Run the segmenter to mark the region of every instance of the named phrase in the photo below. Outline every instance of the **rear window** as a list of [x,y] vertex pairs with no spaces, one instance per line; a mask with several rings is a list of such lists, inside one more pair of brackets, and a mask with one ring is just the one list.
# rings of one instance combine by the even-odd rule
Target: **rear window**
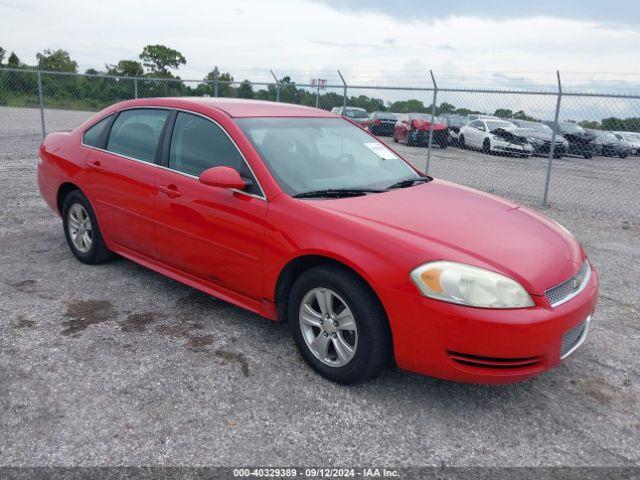
[[159,139],[166,120],[169,114],[169,110],[159,109],[133,109],[121,112],[113,123],[107,146],[108,151],[148,162],[153,162]]
[[109,123],[112,117],[108,116],[95,124],[85,131],[82,142],[85,145],[93,147],[102,146],[97,144],[99,143],[105,130]]

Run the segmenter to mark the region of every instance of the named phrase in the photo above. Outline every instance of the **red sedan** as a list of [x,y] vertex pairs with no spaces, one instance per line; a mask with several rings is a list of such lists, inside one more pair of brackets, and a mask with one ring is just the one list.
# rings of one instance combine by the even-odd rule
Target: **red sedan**
[[395,142],[404,142],[408,146],[416,145],[425,146],[429,144],[429,137],[432,136],[432,145],[437,145],[441,148],[447,148],[449,141],[449,133],[447,125],[437,117],[433,117],[433,123],[431,115],[423,113],[408,113],[401,115],[395,125],[393,136]]
[[230,99],[172,98],[126,101],[107,108],[71,132],[50,133],[41,146],[38,179],[42,195],[51,208],[62,216],[64,233],[72,253],[83,263],[98,264],[119,255],[274,321],[287,321],[293,337],[305,360],[322,375],[337,382],[349,383],[371,378],[393,360],[402,369],[456,381],[494,383],[526,379],[558,364],[584,341],[596,302],[598,279],[579,243],[560,225],[525,208],[494,196],[422,175],[372,135],[344,119],[322,110],[286,104]]

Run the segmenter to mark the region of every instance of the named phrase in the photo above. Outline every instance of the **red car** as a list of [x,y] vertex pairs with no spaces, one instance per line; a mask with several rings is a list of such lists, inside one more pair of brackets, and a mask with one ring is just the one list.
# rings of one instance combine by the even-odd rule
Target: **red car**
[[63,219],[64,233],[71,251],[82,262],[95,265],[118,254],[179,281],[275,321],[287,321],[302,356],[317,372],[337,382],[350,383],[372,377],[393,360],[401,368],[427,375],[464,382],[499,383],[525,379],[554,367],[584,341],[596,302],[598,279],[579,243],[559,224],[504,199],[422,175],[372,135],[346,120],[323,110],[279,103],[213,98],[156,98],[122,102],[105,109],[73,131],[48,134],[40,149],[38,180],[43,198]]
[[441,148],[447,148],[449,139],[448,125],[436,117],[433,118],[433,126],[431,126],[431,115],[423,113],[408,113],[401,115],[395,125],[393,136],[395,142],[404,142],[408,146],[416,145],[425,146],[429,144],[429,136],[432,135],[432,144],[437,145]]

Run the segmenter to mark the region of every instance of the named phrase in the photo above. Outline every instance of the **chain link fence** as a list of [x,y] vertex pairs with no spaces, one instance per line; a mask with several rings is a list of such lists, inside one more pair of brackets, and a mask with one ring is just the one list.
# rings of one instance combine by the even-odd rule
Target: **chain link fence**
[[287,77],[280,79],[271,71],[272,82],[173,79],[45,72],[20,69],[0,69],[0,160],[10,157],[33,158],[43,136],[49,132],[73,128],[102,108],[121,100],[170,96],[201,96],[249,98],[305,105],[335,111],[362,125],[398,151],[418,168],[434,176],[509,198],[535,207],[551,205],[557,208],[613,216],[634,221],[640,220],[640,144],[640,125],[640,96],[575,90],[563,91],[559,73],[557,85],[540,89],[457,88],[439,85],[434,75],[420,86],[396,85],[350,85],[340,73],[329,82],[318,78],[306,83],[295,83]]

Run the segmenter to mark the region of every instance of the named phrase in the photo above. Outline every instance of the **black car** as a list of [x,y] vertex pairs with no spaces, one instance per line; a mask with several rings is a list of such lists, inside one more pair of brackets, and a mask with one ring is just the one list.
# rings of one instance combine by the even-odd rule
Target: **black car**
[[374,135],[383,136],[393,136],[394,132],[395,124],[397,122],[397,118],[395,114],[390,112],[376,111],[371,113],[369,122],[366,128]]
[[631,149],[629,145],[616,137],[613,133],[606,131],[590,129],[586,130],[596,137],[595,144],[596,142],[596,154],[609,157],[616,157],[625,158],[630,155]]
[[[553,130],[547,125],[541,122],[513,119],[509,120],[519,128],[527,130],[527,139],[534,148],[534,154],[539,155],[549,155],[553,134]],[[570,143],[560,134],[556,132],[554,154],[554,158],[562,158],[567,152]]]
[[440,118],[448,127],[449,135],[449,143],[453,145],[458,145],[458,140],[460,129],[467,124],[470,120],[467,116],[459,115],[452,115],[441,115]]
[[557,134],[561,134],[569,143],[567,151],[567,154],[582,156],[586,159],[591,158],[595,153],[596,146],[595,141],[595,136],[587,131],[579,125],[571,122],[560,122],[556,123],[552,121],[546,121],[545,124],[551,128],[555,129]]

